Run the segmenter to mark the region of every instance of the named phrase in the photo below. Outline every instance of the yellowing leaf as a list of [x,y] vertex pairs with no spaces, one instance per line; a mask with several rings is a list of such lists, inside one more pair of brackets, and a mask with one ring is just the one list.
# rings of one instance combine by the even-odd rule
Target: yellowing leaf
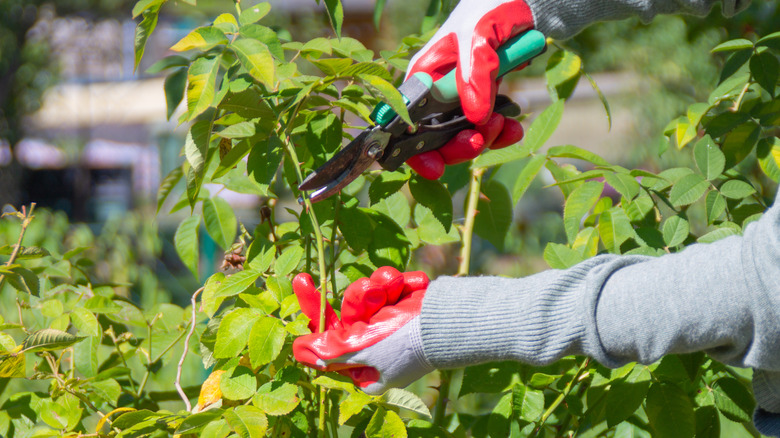
[[187,120],[191,120],[206,110],[213,103],[215,96],[217,74],[219,67],[219,56],[212,58],[197,58],[191,65],[188,72],[187,101],[188,112]]
[[180,40],[173,46],[172,45],[171,50],[179,52],[195,49],[206,51],[220,44],[227,44],[228,41],[224,33],[220,30],[212,26],[198,28],[192,31],[186,36]]
[[195,412],[200,412],[205,408],[221,400],[222,394],[220,387],[221,379],[226,370],[214,370],[208,377],[201,386],[201,388],[197,404],[195,408]]
[[268,48],[262,42],[255,40],[242,38],[233,42],[229,46],[237,56],[241,64],[249,73],[252,77],[270,88],[273,88],[275,77],[275,62]]

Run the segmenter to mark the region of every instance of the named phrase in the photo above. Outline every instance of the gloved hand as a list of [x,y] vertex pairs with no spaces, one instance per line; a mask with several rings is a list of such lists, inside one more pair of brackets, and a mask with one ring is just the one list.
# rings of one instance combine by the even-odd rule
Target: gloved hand
[[390,387],[403,387],[433,370],[422,352],[419,317],[423,298],[429,282],[427,276],[421,272],[402,273],[391,267],[384,267],[375,271],[370,278],[363,278],[351,284],[345,291],[341,309],[341,321],[328,303],[326,311],[326,331],[317,334],[319,323],[320,296],[309,274],[298,274],[293,281],[293,289],[298,299],[302,310],[311,320],[309,327],[315,333],[297,338],[293,345],[293,352],[298,361],[313,368],[326,371],[337,371],[349,377],[368,394],[380,394]]
[[429,179],[437,179],[443,174],[445,165],[455,164],[475,158],[486,148],[496,149],[516,143],[523,137],[523,129],[518,121],[492,112],[498,85],[497,77],[499,62],[496,49],[512,37],[534,27],[532,12],[524,0],[461,0],[450,16],[427,44],[412,58],[407,77],[419,72],[429,73],[435,82],[457,66],[456,82],[465,116],[476,125],[476,130],[464,130],[444,146],[438,149],[414,156],[406,162],[422,176]]

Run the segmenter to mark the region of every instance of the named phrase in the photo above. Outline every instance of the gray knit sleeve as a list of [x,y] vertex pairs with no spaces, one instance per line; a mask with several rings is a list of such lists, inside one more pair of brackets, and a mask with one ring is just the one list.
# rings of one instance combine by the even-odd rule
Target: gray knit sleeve
[[[559,39],[564,39],[572,36],[579,32],[585,27],[595,22],[604,21],[618,20],[636,16],[646,23],[652,20],[656,15],[661,14],[681,13],[699,15],[706,15],[717,1],[713,0],[569,0],[565,1],[555,0],[526,0],[533,13],[536,28],[546,35]],[[722,0],[722,8],[724,15],[730,16],[746,7],[750,0]]]

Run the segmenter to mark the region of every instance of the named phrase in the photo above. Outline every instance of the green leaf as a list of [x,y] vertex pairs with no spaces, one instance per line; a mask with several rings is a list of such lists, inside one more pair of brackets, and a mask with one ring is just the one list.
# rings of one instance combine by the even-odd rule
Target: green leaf
[[552,269],[567,269],[583,261],[584,259],[582,255],[575,250],[570,248],[566,245],[550,242],[546,247],[543,254],[543,258]]
[[157,208],[156,213],[160,213],[159,212],[163,204],[173,189],[183,176],[183,172],[181,167],[176,167],[165,177],[161,183],[157,196]]
[[299,246],[293,246],[284,250],[279,256],[276,261],[275,267],[274,269],[276,274],[280,276],[286,276],[296,269],[304,253],[304,249]]
[[204,290],[201,296],[201,309],[209,318],[213,317],[224,299],[225,298],[216,298],[216,294],[226,277],[222,272],[217,272],[208,278],[204,286]]
[[708,224],[711,224],[718,220],[725,211],[727,207],[725,199],[719,192],[715,191],[710,191],[707,195],[705,199],[705,204],[707,216]]
[[409,182],[410,191],[415,200],[420,204],[430,209],[433,215],[441,224],[444,228],[446,232],[449,232],[452,222],[453,211],[451,198],[447,189],[439,181],[432,181],[414,174]]
[[220,389],[225,399],[232,400],[246,400],[253,396],[256,390],[256,379],[252,370],[244,366],[237,366],[227,370],[222,376],[220,380]]
[[503,251],[504,247],[504,243],[512,221],[513,213],[512,199],[505,186],[498,181],[492,180],[482,184],[481,191],[485,198],[480,197],[477,207],[478,212],[475,218],[474,231],[477,235],[487,240],[499,249],[499,251]]
[[227,201],[219,197],[203,200],[203,213],[206,229],[208,233],[223,250],[228,250],[232,245],[236,235],[238,226],[236,218],[232,208]]
[[518,362],[508,361],[502,362],[495,362],[472,366],[465,368],[462,383],[458,397],[473,393],[498,393],[503,391],[516,382],[517,376],[522,366]]
[[646,367],[637,367],[624,379],[613,381],[609,390],[606,396],[606,419],[609,427],[613,427],[631,417],[635,411],[641,407],[651,383],[651,377],[649,372]]
[[526,134],[523,147],[531,153],[535,152],[543,146],[556,129],[562,117],[564,106],[564,100],[557,100],[543,111],[539,115],[531,124]]
[[22,344],[22,351],[32,353],[42,351],[52,351],[66,348],[79,342],[85,338],[84,336],[76,336],[69,333],[58,330],[50,329],[42,329],[34,332],[26,336]]
[[217,334],[217,338],[214,350],[214,358],[233,358],[239,356],[247,344],[251,329],[255,322],[260,319],[261,315],[258,311],[248,308],[236,308],[226,315],[221,322]]
[[471,169],[484,168],[507,163],[527,157],[531,153],[522,143],[516,143],[516,144],[497,150],[489,150],[483,153],[474,160],[470,167]]
[[[176,435],[193,434],[197,434],[209,425],[218,423],[224,411],[221,409],[210,409],[187,417],[183,420],[174,433]],[[205,433],[198,435],[202,437],[206,435]],[[228,435],[226,431],[225,436]]]
[[188,72],[187,101],[188,114],[187,115],[187,120],[191,120],[202,113],[211,106],[215,98],[216,92],[216,83],[219,64],[220,56],[210,58],[204,57],[197,58],[190,66]]
[[431,413],[424,401],[417,395],[407,390],[395,388],[390,388],[376,400],[384,404],[406,409],[414,412],[422,416],[432,419]]
[[240,38],[229,45],[238,58],[241,64],[249,73],[252,77],[264,85],[269,88],[274,88],[275,74],[275,62],[267,46],[259,41],[245,38]]
[[76,329],[83,334],[90,336],[101,336],[101,331],[100,326],[97,319],[93,313],[82,307],[74,307],[70,314],[71,321]]
[[679,215],[675,215],[666,220],[663,226],[663,237],[664,241],[668,247],[674,247],[682,244],[687,237],[690,231],[690,226],[688,220]]
[[547,151],[547,156],[549,157],[572,158],[587,161],[595,165],[609,167],[610,163],[598,155],[590,151],[571,145],[565,145],[552,147]]
[[228,40],[222,30],[212,26],[206,26],[197,28],[193,30],[169,49],[178,52],[196,49],[204,52],[209,50],[218,45],[227,44]]
[[546,157],[542,155],[538,155],[532,157],[523,168],[518,175],[513,188],[512,197],[513,204],[517,204],[525,193],[532,182],[544,165],[546,161]]
[[599,199],[604,188],[604,182],[589,181],[584,183],[571,192],[567,198],[564,207],[563,221],[568,241],[573,242],[580,228],[582,217],[590,211]]
[[620,245],[628,239],[634,236],[634,231],[627,216],[621,208],[614,207],[601,213],[599,217],[598,230],[602,241],[604,245],[610,252],[619,253]]
[[226,139],[234,139],[250,137],[254,136],[256,132],[256,126],[253,122],[247,121],[231,124],[224,129],[214,133]]
[[248,287],[252,286],[261,274],[261,272],[251,269],[241,271],[234,274],[229,277],[223,282],[215,294],[215,298],[224,298],[234,296],[245,291]]
[[408,435],[403,422],[396,412],[386,410],[382,408],[378,408],[370,420],[366,428],[365,433],[367,438],[406,438]]
[[312,384],[323,387],[327,389],[336,389],[344,391],[348,393],[355,393],[356,391],[355,386],[350,382],[346,381],[350,379],[342,378],[345,380],[337,380],[329,376],[323,376],[325,375],[313,379]]
[[137,25],[134,38],[134,71],[137,69],[143,56],[147,40],[157,25],[159,9],[164,0],[157,0],[153,2],[159,1],[159,4],[153,5],[144,11],[142,21]]
[[720,419],[718,413],[718,411],[715,406],[703,406],[696,409],[695,414],[695,422],[696,426],[695,433],[695,437],[700,438],[717,438],[721,437]]
[[646,401],[646,410],[650,426],[655,432],[654,437],[663,438],[684,438],[693,437],[695,430],[693,405],[683,390],[673,384],[661,383],[655,383],[649,389]]
[[257,22],[267,15],[271,9],[271,5],[267,2],[263,2],[249,7],[241,12],[239,17],[239,21],[242,27]]
[[74,345],[74,359],[76,370],[88,378],[97,376],[98,370],[98,348],[100,344],[102,336],[88,336],[81,342]]
[[606,182],[616,190],[616,191],[629,200],[631,200],[638,195],[640,188],[639,184],[634,177],[626,173],[606,173],[605,178]]
[[361,412],[366,405],[372,401],[371,397],[362,392],[355,392],[350,394],[342,400],[339,406],[339,414],[338,423],[342,425],[355,415]]
[[[274,30],[268,27],[256,24],[252,24],[241,27],[240,35],[245,38],[257,40],[266,45],[270,53],[278,60],[283,62],[285,61],[284,52],[281,43],[277,34]],[[292,68],[293,71],[296,70],[295,64],[279,64],[280,72],[281,76],[276,79],[282,79],[285,73],[281,73]]]
[[704,175],[707,180],[711,180],[716,178],[724,171],[726,159],[725,156],[709,135],[706,135],[698,141],[694,147],[694,157],[698,168]]
[[170,55],[172,56],[167,56],[156,62],[146,70],[146,74],[155,74],[160,73],[168,69],[175,67],[187,67],[190,63],[190,59],[183,56],[177,55]]
[[268,382],[259,389],[253,398],[252,403],[268,415],[277,416],[289,414],[300,402],[298,395],[298,387],[294,384],[283,382]]
[[373,205],[390,196],[396,193],[409,181],[411,174],[403,168],[402,168],[394,172],[383,172],[370,184],[368,193],[369,193],[370,204]]
[[774,98],[780,72],[780,62],[774,54],[767,50],[756,54],[751,57],[749,65],[754,78],[759,85],[763,88]]
[[488,435],[492,438],[506,437],[511,436],[511,427],[510,418],[512,415],[512,393],[508,393],[501,397],[491,412],[487,422],[487,429]]
[[544,410],[544,396],[543,392],[521,384],[516,384],[512,389],[512,410],[514,416],[530,422],[534,422],[540,418]]
[[456,242],[460,240],[460,235],[455,227],[451,227],[449,232],[446,231],[441,223],[434,216],[430,209],[417,203],[414,210],[414,221],[417,225],[416,229],[419,240],[434,245],[442,245],[448,243]]
[[93,382],[90,385],[94,394],[104,401],[115,406],[122,392],[122,388],[116,380],[112,378],[107,378],[109,379],[100,380]]
[[752,195],[757,192],[752,185],[744,181],[735,179],[727,181],[719,187],[719,191],[724,197],[732,199],[742,199]]
[[755,407],[755,402],[749,390],[736,379],[732,377],[725,377],[717,380],[713,386],[713,390],[715,399],[715,404],[719,411],[729,419],[736,422],[749,423],[752,417],[753,411]]
[[344,13],[342,4],[340,0],[324,0],[329,20],[334,31],[337,37],[341,38],[342,25],[344,18]]
[[372,224],[369,216],[360,209],[355,207],[341,209],[337,218],[339,229],[344,238],[351,249],[359,253],[365,251],[372,240],[372,234],[364,231],[372,228]]
[[680,179],[677,183],[675,183],[670,192],[669,199],[672,204],[677,207],[690,204],[696,202],[705,193],[709,186],[709,182],[700,175],[698,174],[689,174]]
[[40,282],[38,276],[30,270],[17,265],[15,265],[8,269],[13,274],[6,274],[6,278],[11,286],[20,291],[34,296],[38,296],[40,288]]
[[395,111],[395,112],[407,125],[412,126],[414,125],[411,120],[403,97],[396,87],[384,79],[378,76],[365,74],[357,76],[365,86],[374,92]]
[[132,10],[132,18],[136,18],[144,12],[151,9],[159,8],[162,4],[164,4],[166,0],[139,0],[134,6]]
[[558,50],[549,57],[548,60],[545,73],[547,81],[547,87],[553,100],[562,99],[568,99],[573,93],[579,81],[581,75],[582,61],[580,57],[571,51],[565,50]]
[[368,248],[369,258],[375,266],[392,266],[402,271],[405,269],[411,255],[409,248],[410,244],[404,232],[393,219],[386,215],[377,211],[366,209],[361,209],[364,213],[368,214],[374,225],[373,230],[373,236]]
[[733,228],[729,227],[719,228],[708,233],[698,238],[696,242],[703,243],[712,243],[730,236],[739,235],[739,231]]
[[282,159],[283,151],[280,138],[273,136],[266,141],[255,144],[249,154],[247,165],[249,175],[258,183],[266,194],[270,185],[278,169]]
[[68,425],[68,412],[66,408],[54,402],[50,399],[43,401],[40,410],[40,417],[46,424],[55,429],[66,429]]
[[393,80],[392,75],[388,72],[386,68],[381,65],[374,62],[360,62],[352,65],[340,72],[339,76],[344,76],[355,77],[364,74],[377,76],[389,81]]
[[255,89],[250,88],[237,93],[229,93],[222,101],[219,105],[219,108],[235,113],[242,117],[249,119],[261,118],[262,119],[276,119],[276,115],[273,110]]
[[710,51],[713,53],[727,51],[733,51],[745,49],[753,49],[753,44],[750,40],[740,38],[724,42],[718,45]]
[[200,224],[200,216],[194,215],[183,220],[177,228],[174,238],[174,242],[177,253],[184,264],[197,279],[199,278],[199,271],[198,267],[199,253],[198,231]]
[[255,322],[251,330],[248,343],[251,366],[255,369],[272,361],[280,354],[286,338],[286,332],[283,325],[279,319],[272,317],[262,317]]
[[245,406],[241,405],[229,410],[224,413],[224,417],[231,429],[237,433],[240,438],[260,438],[264,437],[268,426],[268,421],[266,415],[260,410],[253,406]]
[[722,150],[726,158],[726,168],[728,169],[739,163],[748,156],[757,142],[761,131],[759,126],[754,121],[749,121],[737,127],[727,134],[722,143]]

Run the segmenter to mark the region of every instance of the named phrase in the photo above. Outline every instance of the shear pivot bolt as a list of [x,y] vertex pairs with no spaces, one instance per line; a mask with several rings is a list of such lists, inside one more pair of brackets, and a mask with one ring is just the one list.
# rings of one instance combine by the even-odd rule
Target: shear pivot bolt
[[370,146],[369,147],[366,153],[368,157],[372,159],[376,159],[382,151],[378,144],[376,143],[375,143]]

